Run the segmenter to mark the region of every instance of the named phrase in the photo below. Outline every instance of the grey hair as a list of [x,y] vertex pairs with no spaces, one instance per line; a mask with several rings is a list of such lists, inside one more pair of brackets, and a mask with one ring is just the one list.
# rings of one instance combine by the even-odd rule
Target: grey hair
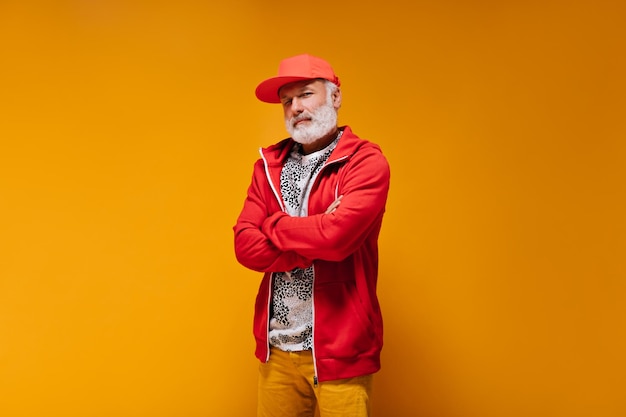
[[327,93],[327,100],[331,100],[332,95],[339,90],[339,87],[334,83],[328,80],[324,79]]

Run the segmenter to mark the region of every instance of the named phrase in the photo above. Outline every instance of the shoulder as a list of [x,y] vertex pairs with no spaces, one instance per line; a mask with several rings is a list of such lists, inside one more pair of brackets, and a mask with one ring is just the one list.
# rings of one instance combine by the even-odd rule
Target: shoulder
[[381,148],[378,144],[367,139],[362,138],[356,135],[348,125],[343,128],[343,133],[338,145],[337,154],[340,154],[345,157],[349,155],[351,159],[373,158],[379,160],[380,163],[387,163],[385,156],[384,156]]

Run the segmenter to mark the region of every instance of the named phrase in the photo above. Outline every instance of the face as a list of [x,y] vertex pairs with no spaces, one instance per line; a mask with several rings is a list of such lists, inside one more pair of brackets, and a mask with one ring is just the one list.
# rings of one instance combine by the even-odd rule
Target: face
[[337,124],[337,111],[341,102],[339,90],[333,93],[329,93],[323,80],[307,81],[292,83],[282,87],[279,93],[284,113],[286,128],[294,140],[302,144],[310,144],[325,136],[334,130]]

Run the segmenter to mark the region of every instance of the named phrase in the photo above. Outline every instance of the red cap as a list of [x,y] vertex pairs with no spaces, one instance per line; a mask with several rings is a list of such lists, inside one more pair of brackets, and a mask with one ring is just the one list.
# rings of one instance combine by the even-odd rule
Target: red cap
[[320,58],[306,54],[302,54],[282,60],[279,66],[278,72],[278,76],[270,78],[260,83],[257,87],[255,93],[257,98],[263,102],[272,103],[280,103],[278,92],[280,88],[289,83],[302,80],[319,79],[319,78],[328,80],[339,86],[340,82],[329,63]]

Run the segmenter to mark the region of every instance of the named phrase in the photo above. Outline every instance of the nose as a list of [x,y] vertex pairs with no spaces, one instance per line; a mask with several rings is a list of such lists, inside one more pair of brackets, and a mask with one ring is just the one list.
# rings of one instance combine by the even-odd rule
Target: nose
[[298,97],[294,97],[292,100],[291,105],[291,110],[292,112],[297,114],[301,113],[304,109],[302,102]]

